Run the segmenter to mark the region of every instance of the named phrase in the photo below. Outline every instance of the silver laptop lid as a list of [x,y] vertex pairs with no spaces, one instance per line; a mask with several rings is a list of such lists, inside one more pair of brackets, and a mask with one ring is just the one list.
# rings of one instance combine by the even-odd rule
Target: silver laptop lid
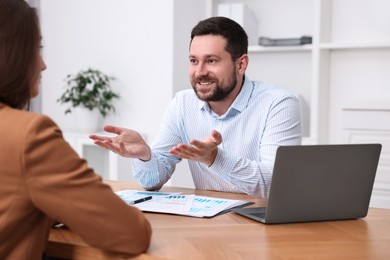
[[345,145],[318,145],[296,146],[286,146],[278,148],[274,167],[272,181],[266,213],[265,223],[281,223],[349,219],[366,217],[371,196],[381,149],[381,144],[347,144]]

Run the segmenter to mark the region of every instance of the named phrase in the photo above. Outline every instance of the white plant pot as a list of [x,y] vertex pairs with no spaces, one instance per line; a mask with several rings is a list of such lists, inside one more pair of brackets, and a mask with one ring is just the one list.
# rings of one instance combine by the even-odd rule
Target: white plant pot
[[98,109],[90,110],[84,107],[78,107],[73,109],[72,113],[74,113],[76,119],[77,127],[81,133],[94,133],[101,129],[102,117]]

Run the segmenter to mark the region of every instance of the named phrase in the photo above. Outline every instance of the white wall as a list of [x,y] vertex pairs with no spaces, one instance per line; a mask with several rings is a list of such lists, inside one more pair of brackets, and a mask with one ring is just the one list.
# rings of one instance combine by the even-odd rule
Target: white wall
[[76,129],[72,115],[64,115],[65,106],[60,106],[55,100],[61,95],[66,75],[90,67],[96,68],[117,78],[113,87],[121,94],[121,98],[116,104],[117,112],[104,121],[105,123],[116,124],[138,130],[152,139],[156,133],[163,113],[172,96],[172,90],[173,14],[173,0],[144,0],[140,1],[118,0],[41,0],[41,19],[44,49],[43,55],[48,67],[42,78],[42,112],[52,117],[64,131],[71,132]]

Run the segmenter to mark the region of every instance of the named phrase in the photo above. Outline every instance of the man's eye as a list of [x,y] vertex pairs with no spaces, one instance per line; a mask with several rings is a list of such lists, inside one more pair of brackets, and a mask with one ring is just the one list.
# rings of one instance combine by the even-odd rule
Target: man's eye
[[190,63],[193,64],[197,64],[197,60],[193,59],[190,59]]
[[209,65],[210,64],[213,64],[217,62],[215,59],[212,59],[208,60]]

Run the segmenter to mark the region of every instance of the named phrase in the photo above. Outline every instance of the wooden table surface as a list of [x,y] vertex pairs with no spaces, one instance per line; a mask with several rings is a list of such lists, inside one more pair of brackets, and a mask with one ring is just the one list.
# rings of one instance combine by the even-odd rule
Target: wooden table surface
[[[132,257],[115,254],[87,246],[76,234],[65,228],[52,230],[47,251],[49,255],[70,259],[173,259],[188,260],[192,259],[203,260],[224,259],[222,260],[261,259],[368,259],[390,259],[390,209],[384,209],[370,208],[368,215],[365,219],[303,223],[268,225],[262,224],[231,212],[211,218],[199,218],[153,213],[144,213],[152,226],[153,232],[151,245],[147,253]],[[265,201],[244,194],[240,194],[198,190],[170,187],[164,187],[162,191],[170,191],[224,198],[229,199],[238,199],[256,202],[251,207],[264,205]],[[131,189],[141,189],[136,183],[108,181],[114,190]]]

